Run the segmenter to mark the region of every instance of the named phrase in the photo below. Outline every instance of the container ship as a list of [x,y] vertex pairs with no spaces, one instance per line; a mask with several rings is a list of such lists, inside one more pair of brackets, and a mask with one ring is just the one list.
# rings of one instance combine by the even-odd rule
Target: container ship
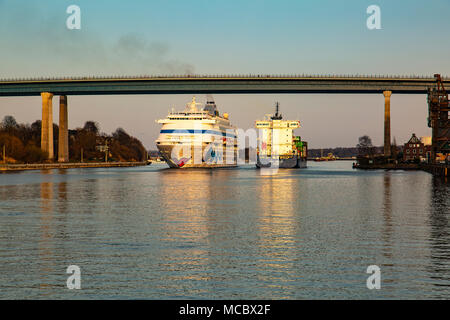
[[165,119],[161,119],[157,121],[162,127],[158,138],[156,144],[161,156],[168,165],[172,168],[209,168],[232,167],[237,166],[237,149],[236,128],[231,125],[228,113],[220,114],[212,97],[208,97],[206,103],[202,108],[194,96],[191,102],[187,104],[185,110],[179,112],[171,111]]
[[282,116],[279,112],[279,104],[277,101],[276,106],[276,111],[274,115],[266,115],[265,121],[255,121],[255,127],[260,130],[260,135],[257,150],[257,161],[256,166],[259,168],[267,168],[271,167],[282,168],[306,168],[307,164],[307,142],[301,140],[301,136],[293,136],[293,130],[300,127],[300,121],[282,120]]

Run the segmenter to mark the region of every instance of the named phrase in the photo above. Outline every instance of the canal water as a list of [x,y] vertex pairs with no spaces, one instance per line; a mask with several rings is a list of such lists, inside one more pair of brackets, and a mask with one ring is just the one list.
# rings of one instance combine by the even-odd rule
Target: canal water
[[[220,170],[170,170],[163,164],[131,168],[105,168],[54,170],[0,174],[0,299],[134,299],[375,299],[450,299],[450,186],[424,172],[382,171],[356,171],[351,168],[351,161],[310,163],[306,170],[281,170],[275,175],[263,175],[251,166]],[[66,268],[71,265],[79,266],[81,273],[81,290],[68,290]],[[378,265],[381,273],[381,289],[369,290],[366,285],[369,265]]]

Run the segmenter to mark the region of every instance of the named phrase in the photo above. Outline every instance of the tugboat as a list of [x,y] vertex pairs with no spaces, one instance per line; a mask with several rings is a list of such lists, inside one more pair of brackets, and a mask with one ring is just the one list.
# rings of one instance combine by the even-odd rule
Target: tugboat
[[283,118],[279,111],[279,104],[277,101],[275,114],[266,116],[265,120],[255,122],[255,127],[260,130],[260,135],[257,150],[257,161],[256,166],[259,168],[267,168],[271,167],[284,168],[306,168],[307,164],[307,142],[301,140],[301,136],[293,136],[293,130],[301,127],[299,120],[282,120]]

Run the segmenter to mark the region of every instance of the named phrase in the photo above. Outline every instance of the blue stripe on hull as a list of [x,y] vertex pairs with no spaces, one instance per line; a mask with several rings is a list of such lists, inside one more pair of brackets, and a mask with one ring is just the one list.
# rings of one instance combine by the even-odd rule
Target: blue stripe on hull
[[176,133],[180,133],[199,134],[210,134],[219,135],[235,138],[237,136],[228,134],[225,132],[223,132],[211,130],[205,130],[183,129],[164,129],[160,131],[160,133],[165,134]]

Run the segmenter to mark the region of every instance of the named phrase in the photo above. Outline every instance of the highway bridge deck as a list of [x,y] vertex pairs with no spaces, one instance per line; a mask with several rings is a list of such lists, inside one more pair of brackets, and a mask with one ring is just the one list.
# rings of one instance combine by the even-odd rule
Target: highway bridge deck
[[[84,95],[139,94],[202,94],[213,93],[240,94],[259,93],[266,94],[289,93],[318,93],[341,94],[360,94],[381,93],[389,89],[392,93],[411,94],[426,94],[428,89],[435,86],[435,79],[431,77],[425,77],[413,76],[409,77],[393,76],[194,76],[144,77],[104,77],[82,78],[36,79],[0,80],[0,96],[37,96],[44,92],[50,92],[56,95]],[[450,79],[446,77],[443,84],[450,89]]]

